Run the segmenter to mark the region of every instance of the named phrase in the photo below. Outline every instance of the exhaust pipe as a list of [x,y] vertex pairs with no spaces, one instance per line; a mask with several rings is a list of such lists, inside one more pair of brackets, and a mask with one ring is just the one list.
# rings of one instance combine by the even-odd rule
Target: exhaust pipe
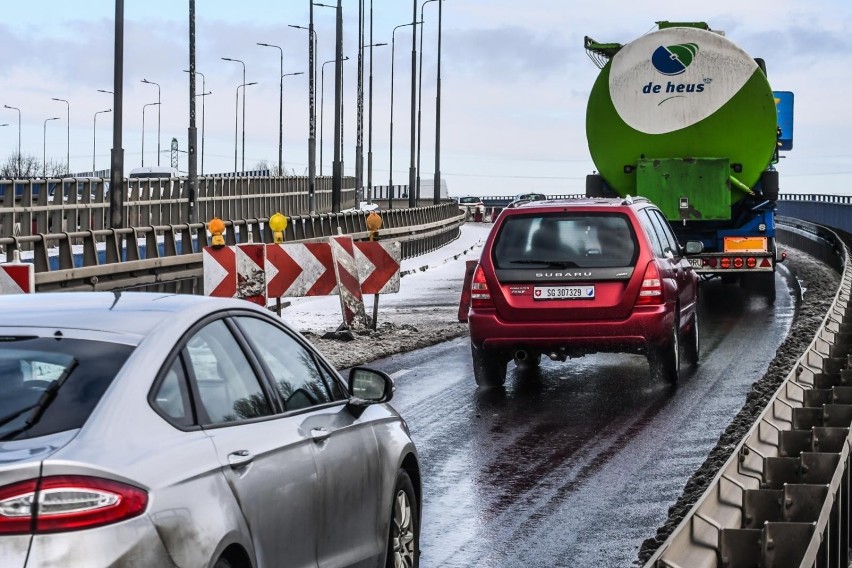
[[523,349],[520,349],[515,351],[514,356],[514,360],[517,362],[522,362],[527,360],[529,356],[527,351]]

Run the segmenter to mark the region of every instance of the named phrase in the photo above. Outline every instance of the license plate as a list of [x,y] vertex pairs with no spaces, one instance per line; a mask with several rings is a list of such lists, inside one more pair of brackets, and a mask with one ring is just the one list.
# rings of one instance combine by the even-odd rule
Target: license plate
[[689,258],[688,260],[693,268],[702,268],[703,264],[702,259],[700,258]]
[[541,287],[534,287],[533,292],[533,296],[535,300],[591,299],[595,297],[595,286],[543,286]]

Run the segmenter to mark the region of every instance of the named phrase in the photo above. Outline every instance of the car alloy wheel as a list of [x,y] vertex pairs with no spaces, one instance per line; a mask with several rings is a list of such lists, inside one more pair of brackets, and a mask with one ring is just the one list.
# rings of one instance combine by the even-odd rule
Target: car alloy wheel
[[412,483],[409,476],[404,470],[400,470],[398,474],[393,501],[390,534],[388,568],[414,568],[418,567],[417,556],[417,528],[418,520],[416,512],[417,505]]

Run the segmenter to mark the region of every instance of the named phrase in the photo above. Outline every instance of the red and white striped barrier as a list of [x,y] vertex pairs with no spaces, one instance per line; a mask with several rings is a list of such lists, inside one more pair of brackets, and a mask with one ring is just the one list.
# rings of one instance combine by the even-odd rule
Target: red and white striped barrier
[[366,327],[366,318],[362,294],[381,294],[398,292],[400,288],[401,246],[399,242],[353,242],[351,237],[332,237],[325,243],[250,244],[219,248],[205,247],[203,251],[204,295],[244,298],[265,306],[269,298],[340,295],[344,323],[350,327]]
[[0,294],[11,294],[34,293],[35,289],[34,265],[30,263],[13,262],[13,263],[0,264]]

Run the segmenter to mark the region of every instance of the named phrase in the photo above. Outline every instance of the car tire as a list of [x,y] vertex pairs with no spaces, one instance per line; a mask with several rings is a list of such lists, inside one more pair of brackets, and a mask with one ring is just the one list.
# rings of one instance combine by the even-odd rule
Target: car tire
[[213,566],[213,568],[232,568],[232,563],[231,565],[230,561],[223,557],[220,557]]
[[689,364],[694,366],[698,364],[700,353],[700,338],[699,334],[700,330],[698,304],[696,303],[693,319],[688,333],[684,341],[684,358]]
[[471,343],[474,377],[477,385],[483,387],[496,387],[503,386],[505,382],[508,361],[499,353],[480,349]]
[[649,351],[648,359],[652,377],[656,379],[660,379],[668,383],[673,384],[678,383],[680,366],[679,339],[679,326],[676,320],[672,330],[670,339],[665,345],[653,348]]
[[419,509],[413,484],[408,473],[401,468],[398,472],[392,500],[386,568],[417,568],[419,564]]

